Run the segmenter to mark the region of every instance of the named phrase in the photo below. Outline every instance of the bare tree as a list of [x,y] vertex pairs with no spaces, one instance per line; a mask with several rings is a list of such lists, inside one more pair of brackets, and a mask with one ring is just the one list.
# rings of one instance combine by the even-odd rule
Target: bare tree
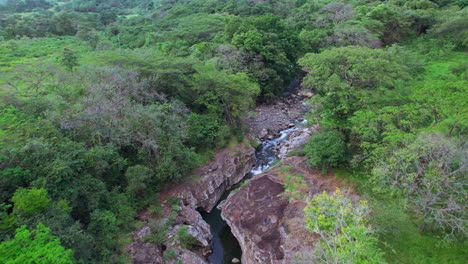
[[333,30],[333,34],[326,39],[325,41],[327,45],[342,46],[347,46],[351,45],[356,46],[362,46],[372,48],[380,48],[381,46],[380,40],[372,35],[367,29],[361,26],[357,25],[352,25],[345,23],[346,24],[336,25]]
[[331,23],[336,24],[352,19],[354,16],[354,9],[350,6],[343,3],[337,2],[331,2],[323,7],[322,11],[325,15],[326,16],[316,21],[317,26],[325,26]]
[[420,136],[405,148],[397,151],[373,171],[373,178],[380,186],[392,186],[395,191],[403,194],[414,207],[414,210],[422,216],[420,231],[424,232],[428,224],[447,230],[449,235],[460,234],[466,234],[467,216],[467,194],[466,190],[467,182],[468,156],[466,144],[458,143],[448,138],[439,135],[425,134]]
[[15,92],[20,96],[27,97],[37,97],[48,94],[50,91],[52,86],[51,85],[54,81],[55,74],[59,71],[57,66],[53,64],[40,62],[33,65],[18,66],[13,70],[13,74],[6,79],[6,83],[11,87],[14,88]]

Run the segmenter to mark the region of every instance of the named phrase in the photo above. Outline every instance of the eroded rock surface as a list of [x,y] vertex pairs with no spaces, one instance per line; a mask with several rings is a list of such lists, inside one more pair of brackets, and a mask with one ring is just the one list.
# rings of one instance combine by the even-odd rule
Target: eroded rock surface
[[183,184],[171,189],[166,192],[169,196],[174,196],[179,197],[183,200],[185,205],[190,207],[209,212],[213,209],[225,191],[229,190],[232,186],[238,183],[248,174],[255,163],[255,149],[251,146],[247,144],[240,144],[234,147],[224,149],[216,154],[215,160],[196,170],[192,177],[192,182]]
[[150,243],[146,243],[141,241],[137,241],[130,244],[127,248],[127,252],[131,255],[131,259],[132,263],[137,264],[159,264],[163,263],[162,252],[158,246]]
[[[220,205],[222,209],[223,219],[228,218],[228,223],[239,242],[243,251],[243,259],[242,263],[272,263],[277,259],[281,259],[285,256],[282,251],[278,250],[281,244],[281,236],[279,232],[280,219],[283,219],[283,213],[287,205],[287,201],[280,196],[284,190],[283,186],[266,175],[253,179],[246,188],[242,188]],[[245,259],[244,255],[249,256]]]
[[[157,232],[161,230],[151,230],[149,226],[145,225],[134,233],[134,242],[127,247],[127,251],[131,256],[132,263],[139,264],[172,264],[181,261],[185,264],[207,264],[206,257],[212,253],[211,244],[212,236],[209,225],[203,219],[198,210],[210,212],[217,203],[224,192],[242,180],[249,172],[255,163],[255,149],[245,142],[233,147],[229,147],[217,152],[214,160],[206,165],[195,170],[191,177],[184,182],[167,189],[162,193],[160,198],[163,202],[169,197],[177,197],[181,199],[175,220],[167,233],[165,242],[158,245],[146,242],[145,237],[151,235],[151,232]],[[182,227],[186,228],[189,235],[193,238],[193,242],[188,249],[182,247],[177,238],[177,232]],[[140,220],[147,223],[158,218],[146,212],[139,215]],[[169,217],[170,207],[166,201],[163,205],[165,215],[157,221],[163,221]],[[177,257],[170,259],[162,258],[169,251],[175,252]]]
[[260,174],[249,180],[247,185],[232,194],[218,206],[222,211],[221,217],[227,222],[242,248],[242,263],[255,264],[291,264],[299,252],[311,252],[316,237],[305,230],[304,214],[303,210],[306,205],[305,201],[289,199],[288,191],[284,190],[284,169],[287,168],[287,173],[293,175],[302,174],[307,185],[303,191],[305,196],[311,197],[324,191],[332,192],[341,184],[332,174],[320,175],[320,171],[309,167],[304,157],[290,157],[267,172]]

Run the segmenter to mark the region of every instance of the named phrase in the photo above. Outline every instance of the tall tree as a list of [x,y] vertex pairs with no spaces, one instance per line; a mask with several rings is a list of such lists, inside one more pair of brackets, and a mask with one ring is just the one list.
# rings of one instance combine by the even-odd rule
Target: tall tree
[[73,69],[77,66],[79,66],[78,59],[78,58],[73,51],[67,48],[64,48],[62,55],[60,59],[60,63],[65,67],[71,72],[73,72]]
[[397,80],[408,78],[404,66],[397,64],[388,53],[382,50],[377,50],[364,47],[351,46],[347,47],[335,48],[317,54],[309,53],[299,60],[299,64],[303,66],[308,73],[303,82],[304,87],[313,90],[318,94],[312,99],[321,106],[317,112],[319,118],[322,125],[333,128],[346,129],[350,128],[349,118],[353,115],[353,113],[363,107],[373,107],[379,103],[387,90],[394,89],[397,85]]

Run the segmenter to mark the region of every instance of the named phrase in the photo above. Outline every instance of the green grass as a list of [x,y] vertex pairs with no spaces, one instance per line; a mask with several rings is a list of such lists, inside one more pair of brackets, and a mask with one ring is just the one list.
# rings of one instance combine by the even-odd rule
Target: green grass
[[395,198],[378,196],[370,189],[368,180],[364,173],[358,173],[345,169],[337,169],[332,172],[339,178],[355,186],[358,192],[364,195],[369,200],[369,204],[373,212],[371,220],[378,232],[381,240],[380,246],[385,253],[388,263],[401,264],[459,264],[466,263],[466,257],[468,254],[467,243],[463,241],[453,241],[449,242],[442,239],[440,234],[427,232],[422,234],[419,231],[419,219],[407,211],[403,201]]
[[39,60],[43,60],[51,62],[56,62],[57,57],[60,56],[64,48],[70,48],[80,56],[80,54],[89,51],[87,44],[76,37],[52,37],[50,38],[24,39],[18,40],[12,40],[4,42],[0,42],[0,71],[7,71],[12,69],[15,65],[22,64],[27,64]]

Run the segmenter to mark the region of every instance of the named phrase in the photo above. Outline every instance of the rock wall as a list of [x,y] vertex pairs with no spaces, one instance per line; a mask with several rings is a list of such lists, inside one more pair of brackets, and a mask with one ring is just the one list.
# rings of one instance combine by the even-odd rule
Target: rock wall
[[332,192],[341,184],[332,174],[321,175],[319,170],[309,167],[306,163],[306,157],[288,157],[281,163],[264,173],[260,174],[249,180],[247,185],[232,194],[217,207],[222,210],[221,216],[229,225],[233,234],[238,240],[242,250],[242,263],[251,264],[288,264],[293,263],[298,254],[312,252],[314,241],[318,238],[305,230],[304,214],[303,210],[306,204],[303,200],[292,200],[283,186],[284,182],[284,166],[288,166],[290,175],[302,174],[307,185],[302,191],[305,196],[311,197],[324,191]]
[[227,148],[217,153],[215,159],[206,165],[196,170],[192,178],[193,182],[185,184],[183,188],[175,188],[171,195],[179,197],[183,200],[185,205],[200,210],[211,212],[214,207],[218,202],[222,195],[234,185],[240,182],[250,171],[255,164],[255,149],[249,145],[241,144],[234,147]]
[[[145,225],[134,233],[134,242],[127,247],[127,251],[131,256],[132,263],[139,264],[173,264],[180,260],[185,264],[207,264],[206,257],[212,253],[211,244],[212,237],[209,225],[203,220],[198,210],[210,212],[218,202],[222,195],[234,185],[241,181],[250,171],[255,163],[255,149],[248,144],[242,143],[236,146],[226,148],[217,152],[213,161],[195,170],[192,175],[184,182],[168,188],[160,194],[160,199],[164,201],[169,197],[179,197],[181,200],[175,221],[167,235],[166,242],[158,245],[150,243],[146,243],[144,237],[160,230],[151,230],[149,226]],[[180,228],[185,226],[188,232],[194,239],[194,243],[189,250],[182,248],[174,238]],[[176,252],[178,256],[174,259],[165,259],[161,257],[169,250]],[[140,220],[146,222],[157,217],[143,212],[140,216]],[[168,212],[170,207],[165,201],[162,206]]]

